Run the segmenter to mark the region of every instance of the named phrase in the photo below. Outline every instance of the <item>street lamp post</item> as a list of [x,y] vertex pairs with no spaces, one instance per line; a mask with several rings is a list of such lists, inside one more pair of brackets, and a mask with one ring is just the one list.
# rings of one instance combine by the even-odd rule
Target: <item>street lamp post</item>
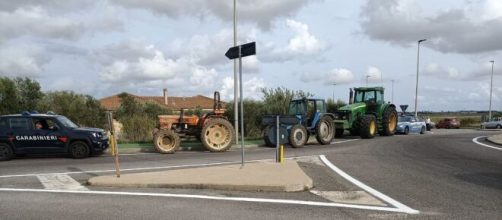
[[418,96],[418,92],[419,74],[419,61],[420,47],[420,43],[425,41],[428,39],[423,39],[418,41],[417,52],[417,68],[416,81],[416,85],[415,102],[415,117],[419,116],[418,115],[417,112]]
[[394,102],[394,81],[396,80],[391,80],[392,85],[391,89],[392,87],[391,100],[393,104]]
[[332,99],[334,103],[335,101],[335,87],[336,83],[332,83],[331,85],[333,85],[333,96]]
[[491,80],[490,85],[490,94],[489,111],[489,121],[492,121],[492,113],[491,109],[492,105],[492,91],[493,81],[494,65],[494,60],[490,61],[492,64]]
[[368,87],[368,78],[372,77],[370,75],[366,75],[366,87]]

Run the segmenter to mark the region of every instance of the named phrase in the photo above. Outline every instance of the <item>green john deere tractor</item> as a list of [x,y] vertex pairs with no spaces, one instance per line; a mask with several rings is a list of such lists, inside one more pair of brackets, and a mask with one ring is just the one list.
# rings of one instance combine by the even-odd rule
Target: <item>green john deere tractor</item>
[[345,130],[349,130],[352,135],[358,135],[364,138],[373,138],[377,133],[383,136],[392,136],[396,132],[398,117],[395,105],[384,101],[384,87],[361,87],[359,88],[350,89],[350,96],[349,105],[342,107],[336,112],[335,129],[335,136],[338,137],[342,136]]

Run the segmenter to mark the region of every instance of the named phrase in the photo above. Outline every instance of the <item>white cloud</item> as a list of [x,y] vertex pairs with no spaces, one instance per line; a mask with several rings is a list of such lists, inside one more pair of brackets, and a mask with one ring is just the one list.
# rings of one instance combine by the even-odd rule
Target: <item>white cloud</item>
[[[172,18],[176,18],[182,16],[188,16],[203,17],[209,15],[213,15],[224,21],[232,22],[233,16],[233,1],[193,0],[188,1],[176,0],[163,1],[153,0],[112,0],[113,3],[129,8],[141,8],[149,10],[155,13],[165,15]],[[262,30],[270,30],[272,22],[278,18],[293,16],[297,11],[310,2],[310,0],[276,0],[272,1],[264,0],[239,0],[237,3],[237,14],[239,22],[243,22],[256,23]]]
[[43,66],[50,61],[50,57],[43,53],[43,51],[41,47],[30,45],[26,45],[24,46],[9,46],[0,48],[0,76],[5,76],[14,77],[18,76],[35,77],[40,75],[43,70]]
[[[187,40],[181,39],[175,40],[169,47],[170,53],[177,57],[184,57],[199,65],[212,67],[226,65],[233,62],[224,56],[224,52],[229,48],[233,46],[233,31],[228,29],[224,29],[212,35],[207,34],[201,35],[196,35]],[[255,56],[250,56],[243,59],[243,73],[255,73],[259,72],[259,59]],[[246,42],[255,41],[255,30],[249,30],[247,31],[241,31],[238,36],[238,42]]]
[[12,12],[0,11],[0,42],[13,38],[25,35],[34,35],[51,38],[72,39],[76,39],[83,31],[83,27],[81,23],[62,17],[57,17],[49,15],[45,9],[41,7],[30,7],[28,8],[19,8]]
[[293,37],[289,39],[287,46],[281,47],[277,46],[272,43],[264,44],[264,53],[262,57],[264,57],[263,61],[274,62],[278,61],[282,62],[294,59],[307,59],[312,60],[312,58],[319,54],[323,52],[327,49],[327,44],[319,39],[315,36],[310,33],[308,25],[294,20],[287,19],[286,24],[289,29],[295,33]]
[[367,72],[365,76],[366,77],[368,78],[368,82],[382,82],[383,80],[383,76],[381,70],[378,68],[373,66],[369,66],[371,67],[368,67]]
[[191,87],[195,90],[202,89],[200,88],[214,89],[217,81],[218,74],[216,70],[214,69],[209,69],[202,67],[196,67],[191,71],[193,71],[191,76],[190,79],[190,87]]
[[99,54],[98,58],[101,66],[100,79],[105,83],[120,86],[122,90],[129,91],[150,92],[161,91],[162,88],[168,88],[172,95],[184,95],[197,93],[208,95],[220,88],[223,82],[219,79],[221,74],[214,68],[203,66],[195,62],[199,59],[195,59],[188,54],[175,59],[166,57],[166,53],[162,51],[155,46],[136,41],[129,41],[107,46],[99,50],[95,50],[93,54]]
[[476,53],[502,50],[502,45],[499,40],[502,39],[502,17],[500,11],[494,10],[501,7],[501,2],[496,0],[484,1],[470,1],[467,5],[462,8],[450,8],[433,11],[432,13],[425,13],[433,10],[424,10],[419,3],[426,4],[415,0],[400,1],[392,0],[372,1],[368,0],[363,7],[361,15],[363,18],[361,25],[362,31],[372,39],[385,41],[402,46],[408,46],[416,44],[417,40],[424,38],[429,40],[422,45],[442,52],[465,53]]
[[242,59],[242,68],[243,74],[252,74],[259,73],[260,69],[259,67],[260,62],[257,57],[258,56],[249,56]]
[[459,71],[458,69],[451,67],[445,67],[436,63],[429,63],[425,68],[423,74],[427,76],[431,76],[442,79],[457,80],[464,80],[468,78],[468,75]]
[[0,10],[4,11],[8,11],[13,10],[24,7],[44,7],[51,10],[60,11],[65,11],[78,9],[79,10],[85,10],[92,6],[96,1],[94,0],[63,0],[65,1],[57,0],[46,0],[42,1],[38,0],[16,0],[14,1],[0,1]]
[[150,80],[169,79],[174,78],[175,75],[185,68],[183,61],[178,60],[166,59],[163,53],[157,50],[156,49],[155,54],[152,58],[138,57],[136,61],[131,62],[123,60],[117,60],[110,64],[103,67],[101,74],[101,79],[106,82],[123,82],[139,80]]
[[[264,79],[258,77],[254,77],[252,78],[243,82],[243,87],[244,99],[255,99],[253,100],[261,99],[263,94],[262,94],[261,90],[266,87],[266,82],[265,84]],[[233,100],[234,94],[234,79],[231,77],[226,77],[223,79],[223,83],[221,87],[220,92],[222,99],[229,100]]]
[[117,19],[113,9],[106,10],[101,14],[87,18],[83,17],[72,17],[64,11],[50,14],[50,8],[43,7],[43,4],[39,5],[34,5],[26,3],[26,5],[21,4],[10,11],[0,10],[0,42],[25,36],[55,39],[76,40],[88,33],[93,33],[99,31],[114,31],[123,30],[122,22]]
[[330,85],[334,83],[339,84],[349,84],[354,82],[354,75],[350,70],[343,68],[336,68],[324,73],[305,73],[301,74],[300,79],[301,81],[308,82],[323,82],[324,85]]
[[325,48],[324,43],[322,42],[314,36],[309,33],[309,29],[308,25],[292,20],[286,20],[288,27],[296,33],[295,37],[289,40],[289,43],[286,50],[297,53],[311,54],[315,54],[319,52]]

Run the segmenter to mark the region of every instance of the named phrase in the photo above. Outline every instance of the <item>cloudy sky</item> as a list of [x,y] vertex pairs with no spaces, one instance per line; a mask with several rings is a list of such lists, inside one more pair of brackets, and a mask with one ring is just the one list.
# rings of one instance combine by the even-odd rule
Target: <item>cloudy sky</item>
[[[419,100],[419,110],[488,110],[491,67],[490,60],[495,60],[495,69],[493,103],[494,109],[502,110],[502,1],[498,0],[374,0],[370,1],[312,0],[238,0],[238,43],[257,41],[257,56],[245,58],[243,67],[246,98],[260,99],[260,88],[283,86],[292,89],[309,91],[318,97],[348,100],[348,88],[369,85],[386,87],[386,99],[391,100],[392,84],[394,80],[394,103],[413,106],[415,89],[417,39],[429,39],[421,44]],[[168,88],[170,95],[187,96],[202,94],[210,96],[214,90],[221,91],[224,99],[229,100],[233,97],[233,62],[224,57],[224,53],[233,43],[232,0],[56,0],[12,0],[0,2],[0,76],[14,77],[18,76],[36,78],[42,85],[44,91],[69,90],[89,94],[99,98],[125,91],[140,95],[162,95],[162,88]]]

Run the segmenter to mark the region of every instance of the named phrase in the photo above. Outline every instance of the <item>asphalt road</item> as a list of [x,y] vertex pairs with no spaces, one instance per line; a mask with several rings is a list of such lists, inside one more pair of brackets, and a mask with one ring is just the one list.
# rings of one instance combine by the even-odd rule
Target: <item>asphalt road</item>
[[[502,150],[484,147],[473,142],[472,138],[498,133],[469,130],[435,130],[427,135],[397,135],[393,137],[380,137],[370,140],[337,139],[335,144],[326,146],[310,145],[300,149],[286,148],[286,157],[299,157],[299,163],[306,173],[314,179],[315,190],[345,192],[362,191],[361,187],[341,177],[319,161],[317,155],[325,155],[328,160],[349,175],[397,201],[420,212],[413,214],[397,211],[377,211],[373,207],[393,208],[393,204],[377,197],[384,205],[371,205],[360,208],[348,207],[306,205],[310,202],[328,203],[332,201],[309,192],[293,193],[263,193],[186,189],[127,189],[86,187],[90,193],[40,192],[31,192],[24,189],[42,190],[47,187],[40,182],[40,174],[64,173],[82,185],[92,176],[113,174],[112,158],[107,156],[96,157],[80,160],[52,156],[34,157],[30,156],[0,163],[0,219],[208,219],[502,219]],[[240,151],[237,149],[227,153],[181,152],[171,155],[149,154],[125,155],[121,157],[121,166],[125,173],[155,170],[176,169],[204,164],[240,162]],[[274,159],[275,149],[253,148],[246,151],[246,160]],[[192,195],[232,198],[258,198],[274,200],[274,202],[258,201],[220,200],[197,198]],[[294,201],[306,201],[301,204],[280,203],[281,200]],[[161,195],[172,195],[191,195],[185,198]],[[1,190],[16,188],[22,191]],[[91,192],[105,192],[99,195]],[[119,192],[115,194],[106,192]]]

